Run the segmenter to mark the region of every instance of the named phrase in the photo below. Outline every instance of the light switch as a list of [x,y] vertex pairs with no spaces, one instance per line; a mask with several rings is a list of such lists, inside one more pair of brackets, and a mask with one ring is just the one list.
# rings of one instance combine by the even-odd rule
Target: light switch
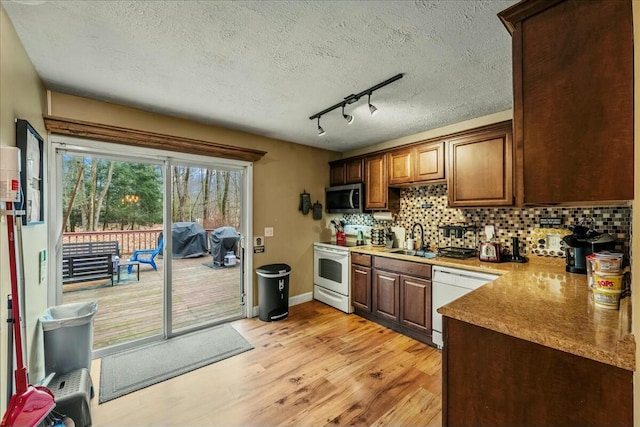
[[274,228],[272,227],[265,227],[264,230],[264,236],[267,237],[273,237],[274,235]]

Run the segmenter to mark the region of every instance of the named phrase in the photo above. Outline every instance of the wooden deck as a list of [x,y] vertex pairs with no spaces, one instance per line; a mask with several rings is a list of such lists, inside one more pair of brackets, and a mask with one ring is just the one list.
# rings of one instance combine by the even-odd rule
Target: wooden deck
[[[94,319],[94,350],[162,333],[163,315],[163,259],[155,260],[159,271],[155,271],[147,264],[140,264],[140,281],[136,280],[135,268],[130,276],[123,269],[120,283],[111,286],[109,281],[77,283],[63,286],[63,304],[93,301],[98,303],[98,311]],[[240,293],[241,268],[239,264],[234,267],[213,269],[203,264],[211,261],[211,256],[186,259],[174,259],[172,264],[173,274],[173,330],[177,330],[226,318],[241,315]]]

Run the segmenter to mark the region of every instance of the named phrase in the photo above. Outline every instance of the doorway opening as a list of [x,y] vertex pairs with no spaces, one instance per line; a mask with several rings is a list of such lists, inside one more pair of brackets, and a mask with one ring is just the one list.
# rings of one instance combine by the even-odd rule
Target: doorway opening
[[[91,301],[99,304],[94,320],[94,356],[99,357],[139,345],[251,315],[245,308],[251,296],[245,280],[251,262],[244,255],[245,236],[250,235],[251,164],[191,155],[171,155],[155,150],[119,146],[54,135],[52,148],[55,159],[51,191],[50,264],[50,283],[56,283],[51,296],[52,305]],[[212,251],[212,241],[220,228],[235,230],[236,244],[224,247],[223,262],[217,262]],[[92,254],[101,252],[110,253],[109,261],[96,266],[91,265]],[[82,268],[93,269],[92,274],[82,276]]]

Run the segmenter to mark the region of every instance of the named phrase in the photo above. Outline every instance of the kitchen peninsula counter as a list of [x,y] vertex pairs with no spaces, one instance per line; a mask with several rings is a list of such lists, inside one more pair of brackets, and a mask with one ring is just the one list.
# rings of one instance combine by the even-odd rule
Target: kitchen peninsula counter
[[438,257],[430,259],[390,252],[394,250],[368,246],[350,248],[353,252],[442,266],[499,274],[499,278],[442,307],[437,311],[444,316],[486,329],[630,371],[635,370],[635,340],[630,332],[631,320],[630,298],[623,298],[619,310],[610,310],[594,307],[592,292],[588,289],[585,275],[575,274],[565,272],[563,259],[554,258],[532,257],[528,263],[486,263],[474,258],[463,260]]

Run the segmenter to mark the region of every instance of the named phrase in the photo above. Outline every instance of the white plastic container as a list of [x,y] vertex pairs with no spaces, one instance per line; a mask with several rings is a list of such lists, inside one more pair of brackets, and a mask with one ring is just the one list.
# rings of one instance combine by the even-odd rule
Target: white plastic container
[[236,257],[234,253],[233,252],[229,252],[225,255],[224,260],[224,266],[228,267],[237,265],[236,264]]
[[603,273],[618,274],[622,271],[623,254],[619,253],[605,252],[599,252],[595,254],[595,273]]
[[414,239],[409,238],[406,242],[406,249],[410,250],[414,250],[415,248],[415,246]]
[[619,308],[619,304],[621,295],[621,291],[603,289],[595,287],[593,291],[594,301],[596,307],[613,310],[617,310]]

